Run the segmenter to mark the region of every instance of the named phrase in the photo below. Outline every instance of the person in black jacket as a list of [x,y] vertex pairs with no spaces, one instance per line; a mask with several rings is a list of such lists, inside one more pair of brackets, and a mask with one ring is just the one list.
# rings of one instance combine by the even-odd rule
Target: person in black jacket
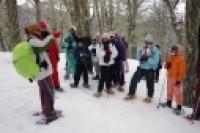
[[83,85],[85,88],[89,88],[90,87],[88,83],[88,68],[87,70],[88,62],[89,57],[90,59],[90,54],[89,50],[85,47],[84,46],[82,39],[79,39],[78,47],[77,48],[74,53],[75,53],[76,65],[76,69],[74,77],[74,82],[75,83],[71,84],[72,89],[73,88],[79,87],[78,86],[80,79],[81,75],[83,75],[83,79],[84,81]]

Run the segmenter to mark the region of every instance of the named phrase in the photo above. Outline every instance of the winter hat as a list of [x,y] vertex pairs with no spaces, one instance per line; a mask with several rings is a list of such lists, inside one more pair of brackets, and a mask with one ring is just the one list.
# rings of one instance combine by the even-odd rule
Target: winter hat
[[110,39],[110,34],[108,33],[104,33],[101,37],[101,39],[108,38],[106,39]]
[[47,26],[45,22],[44,21],[40,21],[39,23],[38,21],[38,26],[42,29],[47,29]]
[[174,44],[171,48],[171,52],[174,52],[172,51],[177,52],[178,52],[178,47],[175,45]]
[[40,32],[41,31],[40,27],[36,24],[30,24],[26,25],[26,27],[24,29],[26,34],[34,34],[36,32]]
[[154,40],[151,34],[148,34],[146,35],[144,40],[147,42],[153,43],[154,41]]

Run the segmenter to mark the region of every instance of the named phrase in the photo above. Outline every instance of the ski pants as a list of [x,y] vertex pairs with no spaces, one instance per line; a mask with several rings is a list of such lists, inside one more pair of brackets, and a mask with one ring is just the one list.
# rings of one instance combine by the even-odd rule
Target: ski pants
[[75,85],[78,85],[82,74],[83,74],[83,76],[84,84],[88,84],[88,71],[86,65],[82,64],[76,64],[76,69],[74,77],[74,81]]
[[112,67],[110,66],[100,66],[100,74],[101,72],[98,86],[98,92],[102,92],[103,88],[104,88],[104,84],[106,84],[106,88],[107,90],[111,88],[111,73],[110,75]]
[[40,96],[41,102],[42,111],[46,117],[51,116],[52,112],[54,112],[54,88],[51,81],[50,77],[47,77],[43,79],[38,81],[39,88],[40,92]]
[[167,99],[168,101],[172,101],[174,96],[175,96],[175,100],[177,105],[182,105],[183,103],[183,93],[182,95],[183,91],[183,86],[182,82],[179,86],[176,85],[176,81],[177,80],[173,79],[168,78],[167,81]]
[[137,87],[138,82],[142,79],[143,76],[145,76],[146,83],[148,91],[147,95],[152,98],[154,94],[154,72],[155,71],[151,70],[142,69],[138,67],[136,71],[132,77],[131,80],[129,87],[129,94],[127,95],[135,95]]

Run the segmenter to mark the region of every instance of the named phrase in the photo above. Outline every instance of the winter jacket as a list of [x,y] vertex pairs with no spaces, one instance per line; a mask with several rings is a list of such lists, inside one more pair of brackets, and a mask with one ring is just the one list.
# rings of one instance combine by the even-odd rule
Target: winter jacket
[[147,61],[140,61],[141,57],[144,53],[145,49],[146,50],[143,44],[142,46],[138,47],[137,49],[137,53],[136,57],[137,55],[137,59],[140,63],[139,66],[141,69],[150,70],[156,70],[157,66],[158,66],[159,58],[159,52],[157,48],[153,45],[149,46],[148,48],[150,51],[150,56],[149,56]]
[[[180,81],[181,81],[185,78],[186,68],[186,63],[184,57],[180,54],[176,55],[178,56],[170,56],[172,55],[168,56],[168,57],[166,61],[166,65],[167,64],[170,64],[170,67],[167,68],[168,76],[168,78],[173,79]],[[165,69],[166,67],[166,66],[165,64]]]
[[125,61],[126,59],[127,54],[126,56],[127,52],[126,54],[127,51],[126,50],[126,45],[120,40],[121,39],[117,37],[112,41],[115,46],[117,50],[118,54],[115,59],[115,61]]
[[79,47],[77,48],[76,48],[74,53],[76,61],[76,64],[81,64],[88,65],[88,61],[90,57],[90,53],[88,49],[84,47],[80,47],[82,48]]
[[[49,58],[46,52],[47,51],[42,51],[44,52],[41,52],[37,55],[39,55],[39,62],[41,63],[45,62],[47,66],[46,68],[42,67],[40,67],[40,73],[32,80],[41,80],[51,75],[52,75],[52,66]],[[46,46],[47,48],[50,42],[53,38],[53,37],[54,36],[50,35],[48,36],[43,40],[37,39],[39,38],[34,37],[30,39],[29,40],[28,42],[34,50],[34,48],[39,49],[44,49]],[[37,56],[35,55],[36,60],[37,60]]]
[[97,49],[97,55],[99,59],[99,65],[102,66],[109,66],[113,64],[114,64],[114,59],[117,57],[118,53],[116,48],[111,42],[109,45],[109,48],[111,52],[110,59],[108,63],[107,64],[104,60],[104,55],[105,57],[106,53],[104,49],[103,44],[100,44],[98,48]]
[[94,62],[99,62],[99,60],[97,56],[97,49],[99,46],[98,42],[96,45],[91,44],[88,48],[91,54],[92,60]]

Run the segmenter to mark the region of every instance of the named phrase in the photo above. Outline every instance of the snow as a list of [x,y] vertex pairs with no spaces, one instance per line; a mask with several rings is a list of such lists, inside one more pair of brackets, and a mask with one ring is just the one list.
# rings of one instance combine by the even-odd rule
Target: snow
[[126,86],[126,92],[122,93],[116,92],[115,96],[109,96],[108,98],[106,94],[98,100],[91,95],[97,90],[97,81],[91,81],[90,83],[92,87],[91,90],[87,90],[82,87],[82,83],[81,82],[78,89],[71,89],[68,84],[73,82],[72,78],[68,81],[63,81],[64,71],[64,65],[65,63],[63,54],[59,65],[60,77],[62,80],[62,85],[65,89],[65,93],[56,93],[56,99],[55,108],[63,111],[64,117],[54,122],[47,126],[36,125],[35,123],[40,117],[31,116],[34,111],[40,111],[40,104],[38,88],[36,83],[31,84],[17,75],[12,65],[10,53],[0,53],[0,101],[1,105],[0,114],[0,133],[53,133],[57,132],[62,133],[130,133],[167,133],[171,132],[175,133],[187,133],[189,132],[196,133],[200,131],[200,123],[198,122],[191,124],[180,116],[176,116],[168,109],[156,108],[163,82],[165,78],[164,75],[165,71],[163,69],[160,82],[155,85],[155,97],[153,103],[149,104],[142,103],[142,101],[146,94],[146,88],[144,80],[138,86],[138,90],[137,94],[138,98],[134,101],[126,102],[122,100],[127,93],[130,79],[137,66],[137,62],[133,60],[129,60],[131,71],[126,76],[127,81]]

